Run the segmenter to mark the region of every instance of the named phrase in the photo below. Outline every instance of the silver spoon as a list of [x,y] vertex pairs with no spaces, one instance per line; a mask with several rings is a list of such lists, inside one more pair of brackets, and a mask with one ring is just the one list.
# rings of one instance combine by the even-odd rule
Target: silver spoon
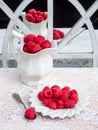
[[12,96],[15,100],[23,105],[26,110],[27,108],[20,97],[19,94],[15,93],[13,93]]
[[[24,115],[25,115],[26,118],[31,120],[36,118],[36,115],[33,108],[28,108],[27,110],[27,108],[20,97],[19,94],[15,93],[13,93],[12,96],[15,100],[23,105],[25,109],[26,110]],[[28,111],[30,111],[29,114],[28,113],[27,115]],[[31,110],[32,110],[33,111],[31,111]],[[30,114],[31,113],[31,116]]]

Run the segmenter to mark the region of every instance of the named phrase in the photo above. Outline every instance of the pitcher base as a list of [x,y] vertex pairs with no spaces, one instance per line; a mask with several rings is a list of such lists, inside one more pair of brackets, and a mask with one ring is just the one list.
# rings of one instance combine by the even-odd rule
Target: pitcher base
[[43,85],[45,83],[45,79],[36,81],[31,80],[27,80],[23,77],[21,77],[21,80],[25,85],[30,86],[34,86]]

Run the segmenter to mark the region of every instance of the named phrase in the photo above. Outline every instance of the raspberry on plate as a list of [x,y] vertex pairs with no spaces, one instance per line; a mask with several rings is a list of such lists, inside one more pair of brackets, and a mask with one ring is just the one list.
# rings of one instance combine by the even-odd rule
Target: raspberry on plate
[[78,97],[78,94],[76,90],[74,89],[70,91],[70,95],[76,94]]
[[58,100],[57,103],[57,108],[60,109],[64,108],[64,102],[62,100]]
[[38,95],[39,100],[41,100],[43,105],[47,106],[48,107],[53,110],[62,109],[66,109],[70,108],[68,109],[74,108],[76,104],[77,104],[79,99],[78,96],[78,92],[74,89],[72,90],[71,91],[69,86],[65,86],[62,88],[61,89],[59,85],[54,85],[50,87],[49,86],[45,86],[42,90],[42,91],[39,92]]
[[58,98],[60,98],[62,94],[62,93],[59,86],[57,85],[53,85],[51,88],[51,89],[53,93],[53,97]]
[[74,108],[75,106],[75,101],[71,99],[67,99],[69,100],[65,101],[65,108]]
[[67,101],[69,97],[69,94],[67,93],[63,93],[60,99],[63,101]]
[[61,89],[63,92],[69,93],[70,91],[70,87],[68,86],[66,86]]
[[52,101],[57,102],[58,100],[58,98],[53,96],[52,99]]
[[51,98],[53,94],[51,89],[47,89],[43,91],[45,97],[47,98]]
[[70,94],[70,99],[73,99],[75,101],[75,105],[78,101],[79,100],[77,95],[76,94],[72,94],[71,96]]
[[51,101],[48,105],[49,108],[55,110],[57,109],[57,103],[53,101]]
[[55,98],[59,98],[63,95],[62,94],[61,90],[57,90],[53,91],[53,95]]
[[40,91],[37,96],[40,101],[43,101],[44,97],[44,95],[43,91]]
[[49,86],[45,86],[43,89],[43,91],[48,90],[46,89],[50,89]]
[[59,90],[60,90],[60,86],[58,85],[54,85],[51,87],[52,91]]
[[45,106],[49,106],[47,105],[53,100],[50,98],[44,98],[42,102]]

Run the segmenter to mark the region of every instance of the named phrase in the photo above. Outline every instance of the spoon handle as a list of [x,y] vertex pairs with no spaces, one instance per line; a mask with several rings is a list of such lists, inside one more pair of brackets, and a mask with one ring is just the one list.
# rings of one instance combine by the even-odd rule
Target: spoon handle
[[19,95],[20,94],[14,93],[13,92],[12,96],[15,100],[23,105],[26,110],[26,107]]

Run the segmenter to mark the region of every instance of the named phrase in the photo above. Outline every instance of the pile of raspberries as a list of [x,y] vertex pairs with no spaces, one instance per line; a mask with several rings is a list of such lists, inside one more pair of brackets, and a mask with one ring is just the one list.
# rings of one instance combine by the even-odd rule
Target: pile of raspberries
[[37,35],[37,36],[33,34],[27,34],[29,35],[25,35],[24,38],[24,43],[23,50],[24,52],[33,54],[38,52],[42,50],[47,48],[51,48],[52,46],[50,41],[45,39],[45,37],[41,35]]
[[64,38],[64,32],[60,30],[54,29],[53,30],[53,40],[58,40]]
[[28,22],[34,23],[38,23],[42,22],[47,19],[48,16],[46,12],[44,12],[38,11],[34,9],[30,9],[26,14],[26,17],[25,17]]
[[39,92],[37,96],[40,101],[41,101],[43,105],[53,110],[62,109],[69,109],[67,108],[71,109],[74,108],[76,104],[77,104],[79,99],[78,96],[78,92],[74,89],[70,90],[70,87],[68,86],[66,86],[60,89],[60,86],[56,85],[51,86],[53,87],[46,86],[42,89],[43,90]]

